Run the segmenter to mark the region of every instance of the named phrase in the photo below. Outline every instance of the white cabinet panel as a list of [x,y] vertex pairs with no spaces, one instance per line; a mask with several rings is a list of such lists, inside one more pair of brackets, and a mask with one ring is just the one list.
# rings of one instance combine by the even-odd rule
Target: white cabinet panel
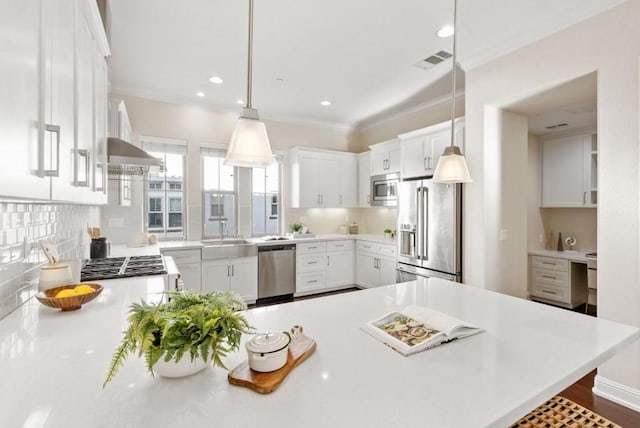
[[358,207],[371,207],[371,188],[370,175],[371,177],[370,168],[370,152],[366,152],[358,155]]
[[326,287],[326,271],[315,271],[311,272],[300,273],[296,275],[296,293],[318,292],[322,292]]
[[393,173],[398,173],[401,169],[401,148],[398,140],[392,140],[390,141],[370,146],[371,152],[370,175],[377,175]]
[[326,278],[327,288],[343,286],[354,284],[354,258],[353,251],[344,251],[340,252],[335,252],[327,253],[327,274]]
[[396,263],[395,259],[380,257],[378,263],[378,268],[380,275],[380,286],[388,285],[396,283]]
[[541,157],[542,161],[541,170],[542,189],[541,202],[541,207],[595,207],[597,202],[597,143],[596,136],[592,134],[545,140],[541,144]]
[[339,182],[338,207],[358,207],[358,159],[354,156],[344,156],[339,159]]
[[231,270],[228,260],[211,260],[202,262],[202,275],[201,288],[203,292],[220,291],[229,291]]
[[318,253],[302,255],[297,255],[296,268],[296,272],[304,272],[320,270],[324,270],[326,263],[326,256],[324,252],[322,253]]
[[396,283],[396,249],[394,245],[381,244],[376,242],[357,240],[356,265],[356,284],[363,287],[374,287]]
[[5,2],[0,15],[0,28],[2,32],[0,39],[0,79],[3,83],[0,87],[0,144],[4,153],[0,158],[0,196],[11,197],[23,197],[35,199],[48,199],[50,195],[50,179],[42,177],[44,167],[43,158],[38,147],[42,131],[41,124],[39,90],[40,86],[39,59],[39,52],[41,1],[35,0]]
[[356,284],[368,288],[379,286],[379,273],[376,267],[376,257],[370,254],[357,252],[356,255]]
[[258,287],[257,283],[258,274],[257,257],[248,257],[244,258],[234,259],[230,260],[231,269],[230,284],[230,290],[235,292],[243,298],[247,302],[255,302],[258,297]]
[[190,263],[177,265],[182,280],[184,285],[185,290],[200,292],[201,290],[201,263],[199,262],[197,263]]
[[317,158],[318,169],[317,167],[318,175],[316,179],[318,186],[318,193],[320,197],[319,207],[339,207],[340,205],[339,191],[340,187],[340,160],[338,157],[331,155],[322,155]]

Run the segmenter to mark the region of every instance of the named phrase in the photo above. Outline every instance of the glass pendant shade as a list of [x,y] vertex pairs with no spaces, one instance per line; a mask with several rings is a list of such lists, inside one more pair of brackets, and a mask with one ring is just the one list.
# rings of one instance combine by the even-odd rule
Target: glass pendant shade
[[240,117],[237,122],[233,131],[231,139],[224,163],[224,165],[230,166],[247,167],[265,167],[273,163],[274,159],[264,123],[256,119]]
[[472,181],[465,159],[458,146],[448,146],[444,151],[443,155],[439,159],[432,179],[436,182],[443,183],[467,183]]

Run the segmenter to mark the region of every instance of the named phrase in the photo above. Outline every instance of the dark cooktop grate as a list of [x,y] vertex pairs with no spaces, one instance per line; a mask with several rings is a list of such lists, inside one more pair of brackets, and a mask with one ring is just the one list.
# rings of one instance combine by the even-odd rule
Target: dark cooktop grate
[[81,270],[81,281],[104,280],[140,276],[166,274],[167,272],[162,255],[152,255],[150,256],[139,256],[93,259],[88,260]]

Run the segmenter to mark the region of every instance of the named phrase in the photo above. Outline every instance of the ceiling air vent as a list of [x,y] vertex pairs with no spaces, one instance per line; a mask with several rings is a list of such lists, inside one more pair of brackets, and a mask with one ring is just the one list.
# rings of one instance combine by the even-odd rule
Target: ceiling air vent
[[568,126],[568,124],[566,123],[558,123],[560,124],[549,125],[551,126],[546,126],[545,128],[550,130],[552,129],[556,129],[562,127]]
[[442,50],[435,54],[428,57],[414,64],[417,67],[423,69],[428,69],[444,61],[452,56],[452,54],[446,51]]

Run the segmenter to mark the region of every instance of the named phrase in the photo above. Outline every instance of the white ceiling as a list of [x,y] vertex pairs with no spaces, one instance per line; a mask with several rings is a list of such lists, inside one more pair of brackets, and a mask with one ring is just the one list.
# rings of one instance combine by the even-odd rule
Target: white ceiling
[[[399,108],[406,109],[446,96],[450,90],[450,59],[427,71],[411,65],[442,49],[451,50],[452,39],[438,39],[434,34],[440,26],[452,23],[452,0],[404,0],[397,2],[386,0],[255,0],[253,103],[263,117],[287,120],[300,120],[354,126],[378,119],[386,112]],[[110,0],[112,56],[109,60],[112,91],[162,100],[203,103],[225,110],[240,111],[235,101],[246,96],[246,75],[248,0]],[[463,70],[475,66],[546,36],[620,3],[625,0],[458,0],[459,58]],[[207,80],[212,74],[224,78],[223,85],[214,85]],[[319,104],[322,99],[330,99],[334,104],[326,108]],[[198,90],[206,93],[203,99],[195,95]]]

